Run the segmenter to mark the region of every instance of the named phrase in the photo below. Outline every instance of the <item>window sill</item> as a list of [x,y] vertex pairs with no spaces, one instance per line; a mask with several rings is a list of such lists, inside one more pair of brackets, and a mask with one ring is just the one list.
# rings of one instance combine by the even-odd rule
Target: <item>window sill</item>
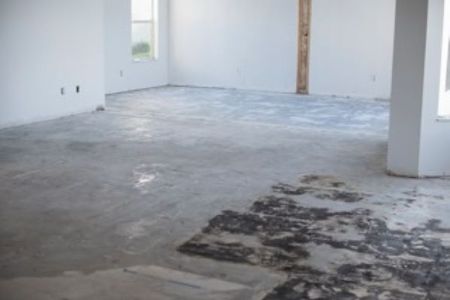
[[158,60],[157,58],[153,58],[151,59],[134,59],[133,58],[132,63],[138,63],[136,64],[143,63],[148,63],[157,62]]
[[450,115],[441,115],[443,116],[438,116],[437,121],[438,122],[446,123],[450,123]]

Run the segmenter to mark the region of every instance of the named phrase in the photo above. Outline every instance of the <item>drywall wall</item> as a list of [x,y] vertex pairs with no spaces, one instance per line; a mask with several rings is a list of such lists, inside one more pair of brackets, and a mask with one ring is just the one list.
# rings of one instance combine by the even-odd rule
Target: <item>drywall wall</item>
[[395,34],[392,95],[391,105],[388,162],[388,169],[390,173],[412,176],[418,176],[421,121],[424,69],[426,41],[427,17],[427,0],[397,0],[397,13]]
[[159,54],[156,60],[145,62],[134,62],[132,58],[131,47],[131,0],[105,0],[105,67],[106,89],[106,93],[114,93],[164,85],[168,85],[168,0],[159,0],[158,6],[159,8],[158,52]]
[[448,25],[448,18],[450,15],[450,0],[428,0],[428,23],[426,36],[427,42],[425,59],[423,105],[422,103],[421,136],[419,158],[419,176],[450,176],[450,120],[446,118],[441,119],[438,114],[439,110],[439,105],[441,101],[450,101],[446,92],[446,83],[445,85],[447,62],[445,58],[448,42],[448,27],[443,27]]
[[[172,0],[170,8],[171,31],[170,46],[170,83],[180,85],[211,86],[289,92],[295,92],[297,75],[297,44],[298,0]],[[313,7],[311,35],[310,92],[316,94],[353,96],[375,98],[390,98],[394,23],[395,1],[389,0],[313,0]]]
[[171,0],[170,9],[170,84],[264,90],[286,92],[294,92],[296,87],[297,59],[297,0]]
[[310,81],[310,93],[320,94],[390,99],[391,90],[393,46],[395,15],[395,1],[389,0],[313,0],[313,11],[311,36]]
[[423,177],[430,176],[450,176],[450,170],[450,120],[439,116],[439,104],[443,101],[448,101],[446,85],[448,35],[448,16],[450,16],[450,0],[397,0],[397,18],[394,62],[393,85],[393,93],[391,109],[391,125],[389,143],[388,170],[395,174],[409,176]]
[[444,19],[444,25],[443,34],[444,38],[443,43],[442,62],[444,66],[441,71],[442,73],[441,78],[442,82],[441,83],[443,91],[443,95],[440,100],[439,107],[439,116],[444,117],[450,117],[450,1],[445,2]]
[[[104,105],[104,91],[103,10],[103,0],[0,0],[0,7],[0,124],[0,128],[55,118],[81,112],[92,111],[99,105]],[[80,85],[80,94],[75,91],[76,85]],[[66,95],[61,95],[60,90],[64,86]]]

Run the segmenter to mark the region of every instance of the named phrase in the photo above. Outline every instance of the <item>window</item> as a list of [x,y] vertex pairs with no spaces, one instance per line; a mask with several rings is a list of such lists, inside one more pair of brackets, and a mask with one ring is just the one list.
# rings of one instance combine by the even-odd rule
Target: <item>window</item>
[[132,55],[134,61],[146,61],[158,58],[157,57],[157,9],[158,11],[157,0],[132,0]]
[[450,92],[450,38],[449,36],[449,40],[447,44],[447,59],[446,78],[446,92]]

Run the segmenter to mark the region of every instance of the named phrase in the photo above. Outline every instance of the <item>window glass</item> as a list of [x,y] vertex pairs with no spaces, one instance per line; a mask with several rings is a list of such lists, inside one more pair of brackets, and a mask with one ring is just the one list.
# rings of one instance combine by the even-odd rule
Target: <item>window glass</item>
[[155,0],[132,0],[132,55],[134,61],[146,61],[156,58],[156,44],[155,5]]

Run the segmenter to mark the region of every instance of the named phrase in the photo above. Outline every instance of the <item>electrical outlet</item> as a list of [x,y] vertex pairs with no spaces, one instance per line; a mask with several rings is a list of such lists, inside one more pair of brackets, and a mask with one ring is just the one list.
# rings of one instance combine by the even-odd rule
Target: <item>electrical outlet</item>
[[76,93],[80,93],[81,89],[80,91],[80,86],[76,86]]
[[64,97],[65,93],[65,89],[63,86],[60,90],[61,95],[63,95]]
[[124,71],[122,70],[120,70],[119,75],[120,73],[120,77],[124,77]]

